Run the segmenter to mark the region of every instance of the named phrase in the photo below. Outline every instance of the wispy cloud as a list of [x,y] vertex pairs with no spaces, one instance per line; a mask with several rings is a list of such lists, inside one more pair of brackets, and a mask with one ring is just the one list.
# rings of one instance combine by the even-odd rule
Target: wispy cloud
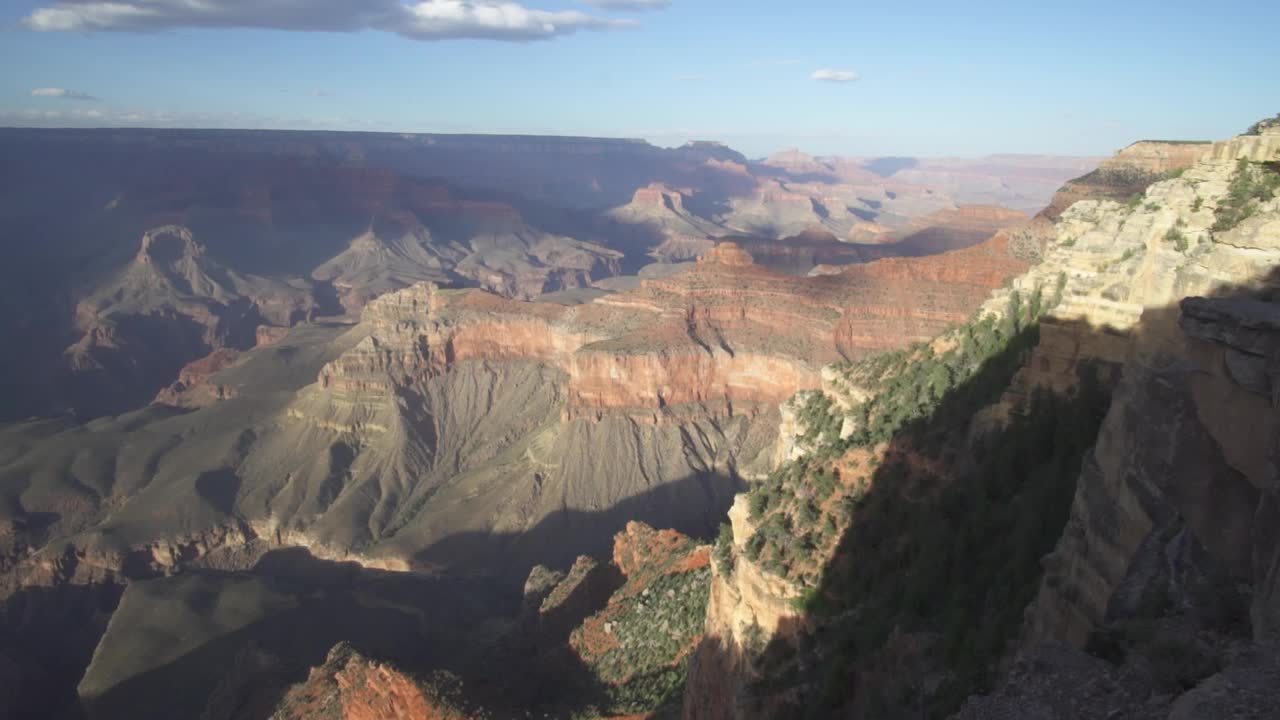
[[322,98],[330,98],[335,96],[335,92],[325,89],[317,88],[311,90],[309,94],[313,97]]
[[678,75],[674,77],[674,80],[681,82],[701,82],[707,79],[704,75],[690,74]]
[[665,9],[671,5],[671,0],[581,0],[583,3],[597,7],[610,10],[650,10]]
[[811,80],[823,82],[842,83],[857,81],[860,77],[857,72],[850,70],[846,70],[825,68],[814,71],[810,76]]
[[538,10],[510,0],[417,0],[407,3],[398,0],[164,0],[54,0],[50,6],[38,8],[22,20],[32,30],[53,32],[152,31],[173,28],[254,28],[293,31],[355,32],[365,30],[385,31],[420,40],[479,39],[514,41],[546,40],[584,30],[603,30],[634,26],[634,21],[603,18],[573,10]]
[[51,87],[44,87],[32,89],[29,94],[34,97],[39,97],[56,98],[70,100],[98,102],[100,98],[81,92],[63,88]]

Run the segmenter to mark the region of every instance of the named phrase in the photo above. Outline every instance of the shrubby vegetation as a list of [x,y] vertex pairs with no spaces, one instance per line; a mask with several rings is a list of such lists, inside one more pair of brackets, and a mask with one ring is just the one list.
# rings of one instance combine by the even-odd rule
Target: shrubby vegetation
[[733,574],[733,534],[731,526],[726,523],[721,523],[713,550],[713,558],[721,574],[727,577]]
[[[687,673],[688,655],[696,638],[702,634],[709,591],[710,570],[705,563],[685,569],[677,565],[663,568],[653,578],[574,631],[572,645],[579,650],[594,676],[600,680],[606,697],[603,710],[612,715],[650,712],[679,705]],[[681,563],[694,555],[697,543],[691,539],[684,547],[668,551],[669,562]],[[713,554],[719,563],[718,548]]]
[[1168,230],[1164,236],[1164,240],[1174,243],[1176,249],[1180,252],[1184,252],[1189,247],[1189,241],[1183,230],[1185,223],[1180,217],[1172,228]]
[[[1053,547],[1065,523],[1083,455],[1092,444],[1108,400],[1093,375],[1081,378],[1077,392],[1065,397],[1040,392],[1002,428],[971,446],[965,434],[976,411],[996,401],[1039,338],[1039,317],[1060,301],[1066,278],[1061,274],[1053,288],[1037,288],[1027,296],[1012,290],[1004,316],[982,315],[930,344],[920,344],[841,368],[848,383],[868,391],[872,398],[844,413],[818,392],[804,398],[798,415],[808,429],[801,441],[809,451],[803,459],[782,465],[748,495],[748,506],[756,531],[743,548],[748,560],[807,589],[797,604],[825,625],[813,640],[820,645],[824,706],[812,709],[820,717],[851,700],[851,673],[872,667],[894,630],[936,637],[936,658],[948,669],[946,684],[926,700],[931,715],[941,717],[955,710],[962,698],[983,688],[1035,591],[1041,572],[1039,559]],[[886,697],[858,699],[860,705],[889,707],[895,700],[892,692]],[[919,702],[919,693],[904,685],[898,702]],[[852,420],[846,438],[839,435],[847,417]]]
[[1244,135],[1260,135],[1262,130],[1279,125],[1280,125],[1280,112],[1271,118],[1265,118],[1254,123],[1245,131]]
[[1226,197],[1220,202],[1215,212],[1215,222],[1211,229],[1215,232],[1228,231],[1253,215],[1259,202],[1265,202],[1274,198],[1280,189],[1280,172],[1264,164],[1253,163],[1241,158],[1231,179]]
[[[836,555],[845,561],[830,570],[809,609],[836,621],[824,633],[833,653],[853,665],[882,647],[894,629],[939,634],[939,650],[952,674],[947,684],[929,701],[932,714],[941,717],[953,712],[963,698],[986,687],[994,665],[1019,627],[1023,610],[1033,597],[1041,575],[1040,558],[1052,549],[1066,521],[1083,455],[1092,446],[1108,400],[1095,377],[1087,375],[1070,398],[1040,391],[1025,411],[978,446],[974,466],[930,496],[913,500],[898,486],[910,483],[910,468],[889,465],[875,477],[876,489],[866,498]],[[829,679],[827,700],[835,705],[847,699],[848,684]]]
[[[840,368],[848,382],[873,392],[871,399],[846,413],[835,410],[829,397],[817,391],[805,395],[796,415],[806,430],[799,441],[810,450],[803,459],[782,465],[748,494],[748,508],[757,530],[744,546],[747,558],[779,576],[815,582],[820,569],[814,559],[828,556],[843,528],[869,491],[873,474],[880,477],[872,458],[864,469],[854,460],[845,463],[844,456],[853,448],[872,448],[895,437],[907,427],[927,420],[950,427],[964,427],[975,410],[996,400],[1025,354],[1038,340],[1038,318],[1060,299],[1066,275],[1060,275],[1049,299],[1039,287],[1025,300],[1018,290],[1010,291],[1008,308],[1003,319],[989,315],[974,320],[947,335],[948,350],[937,352],[932,344],[922,343]],[[846,418],[852,419],[852,433],[840,438]],[[830,500],[840,490],[836,503]]]
[[1118,187],[1122,188],[1140,185],[1148,185],[1160,179],[1160,175],[1143,170],[1139,168],[1126,166],[1104,168],[1098,168],[1073,181],[1078,183],[1109,187]]

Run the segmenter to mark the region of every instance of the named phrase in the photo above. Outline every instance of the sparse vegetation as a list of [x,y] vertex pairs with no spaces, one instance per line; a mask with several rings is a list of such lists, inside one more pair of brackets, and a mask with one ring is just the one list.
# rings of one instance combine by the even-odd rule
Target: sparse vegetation
[[1271,118],[1265,118],[1254,123],[1245,131],[1244,135],[1260,135],[1264,129],[1280,125],[1280,112]]
[[[1033,595],[1041,574],[1039,559],[1052,548],[1066,520],[1081,459],[1092,444],[1106,407],[1106,396],[1097,382],[1086,376],[1072,397],[1037,394],[1029,410],[984,442],[974,470],[954,479],[934,496],[912,501],[907,488],[926,488],[930,483],[912,483],[907,467],[890,465],[876,480],[876,489],[860,508],[838,555],[856,560],[841,564],[824,581],[821,591],[809,604],[810,610],[835,620],[824,640],[833,655],[850,664],[873,657],[896,629],[940,633],[939,650],[954,678],[929,703],[932,717],[946,717],[965,696],[986,686],[993,667],[1020,624],[1022,612]],[[844,695],[827,698],[838,705]]]
[[1212,227],[1213,232],[1222,232],[1229,231],[1254,214],[1259,202],[1265,202],[1273,199],[1280,188],[1280,172],[1265,164],[1252,163],[1242,158],[1237,163],[1236,169],[1229,184],[1227,193],[1215,211],[1215,222]]
[[1174,243],[1176,249],[1180,252],[1185,252],[1189,246],[1189,242],[1187,237],[1181,229],[1182,225],[1180,220],[1179,223],[1169,229],[1164,236],[1164,240]]
[[733,569],[733,535],[731,526],[726,523],[721,523],[714,548],[713,554],[716,564],[722,575],[727,577],[732,575]]
[[710,572],[705,549],[698,550],[696,541],[688,540],[682,546],[654,548],[652,552],[659,557],[644,578],[631,577],[606,608],[590,618],[572,632],[571,644],[605,688],[607,714],[645,713],[678,705],[687,672],[688,655],[702,631],[708,597]]
[[[800,441],[811,451],[804,459],[781,466],[748,494],[748,508],[757,530],[744,547],[747,557],[781,576],[801,580],[819,571],[812,559],[829,555],[839,529],[868,494],[869,483],[864,476],[841,477],[859,467],[856,461],[843,462],[851,449],[872,448],[896,436],[904,428],[947,411],[951,422],[963,424],[974,409],[995,399],[1025,352],[1038,340],[1037,321],[1042,314],[1060,301],[1065,278],[1061,276],[1049,304],[1040,288],[1034,289],[1026,302],[1018,290],[1010,291],[1008,309],[1001,319],[985,315],[952,332],[956,347],[940,354],[924,343],[843,367],[843,373],[851,384],[874,390],[872,399],[844,413],[837,411],[827,397],[817,392],[809,394],[797,414],[807,431]],[[987,379],[991,365],[999,357],[1003,379]],[[839,433],[848,417],[853,431],[842,440]],[[873,455],[866,463],[874,469],[879,459]],[[835,510],[842,507],[847,509],[836,518]],[[943,407],[944,398],[952,401]]]
[[1106,187],[1115,187],[1122,188],[1149,184],[1161,178],[1158,174],[1148,172],[1139,168],[1127,166],[1098,168],[1074,181],[1083,184],[1088,184]]
[[[1077,392],[1067,397],[1037,392],[1028,409],[979,444],[969,470],[957,475],[956,455],[966,443],[955,430],[967,427],[974,412],[996,400],[1039,337],[1039,317],[1061,300],[1067,277],[1061,273],[1051,292],[1010,290],[1006,313],[977,317],[946,335],[944,343],[921,344],[842,367],[847,383],[870,392],[871,398],[846,412],[813,397],[804,399],[807,457],[781,466],[749,494],[756,531],[746,545],[746,555],[762,568],[802,585],[803,593],[793,604],[832,623],[814,640],[823,646],[824,696],[833,708],[849,700],[848,672],[873,662],[894,631],[938,633],[937,653],[950,671],[950,680],[929,698],[929,713],[938,718],[954,710],[963,698],[985,686],[1040,578],[1039,558],[1053,546],[1065,522],[1082,456],[1092,443],[1106,405],[1106,395],[1091,375],[1082,378]],[[848,417],[852,432],[841,440],[838,430]]]

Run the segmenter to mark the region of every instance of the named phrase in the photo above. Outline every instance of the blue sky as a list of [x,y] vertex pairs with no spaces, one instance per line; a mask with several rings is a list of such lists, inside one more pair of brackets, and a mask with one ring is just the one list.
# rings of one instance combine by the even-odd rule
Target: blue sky
[[[1102,155],[1140,138],[1220,139],[1280,110],[1280,2],[985,2],[981,10],[955,2],[774,2],[703,0],[494,0],[116,0],[114,8],[96,0],[5,0],[0,15],[0,125],[117,125],[358,129],[421,132],[505,132],[640,137],[668,146],[693,138],[722,140],[754,157],[791,146],[816,154],[972,156],[998,152]],[[601,6],[652,4],[646,9]]]

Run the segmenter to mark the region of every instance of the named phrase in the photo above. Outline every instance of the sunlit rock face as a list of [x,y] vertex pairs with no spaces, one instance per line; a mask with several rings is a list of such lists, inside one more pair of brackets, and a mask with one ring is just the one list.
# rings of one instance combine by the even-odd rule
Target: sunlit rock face
[[[1280,133],[1273,129],[1215,144],[1138,143],[1103,165],[1110,173],[1129,168],[1132,188],[1069,183],[1046,215],[997,236],[1035,262],[981,305],[979,312],[999,319],[1030,297],[1054,304],[1040,324],[1039,342],[1028,354],[997,403],[978,412],[966,432],[978,439],[1031,409],[1030,399],[1039,388],[1067,394],[1089,370],[1111,389],[1111,406],[1080,474],[1066,527],[1049,557],[1035,598],[1027,608],[1018,649],[1025,658],[991,697],[970,699],[960,718],[1017,716],[1033,706],[1051,713],[1074,707],[1120,713],[1147,710],[1176,717],[1206,717],[1261,711],[1275,702],[1269,683],[1275,672],[1277,535],[1273,532],[1280,451],[1280,395],[1276,394],[1280,324],[1280,200],[1262,197],[1235,223],[1222,222],[1241,173],[1273,171],[1280,156]],[[741,497],[729,514],[733,531],[733,573],[713,573],[707,639],[691,670],[684,709],[686,718],[764,718],[790,700],[785,693],[758,692],[760,648],[752,649],[742,629],[756,622],[784,640],[807,620],[787,601],[801,592],[769,574],[762,584],[740,551],[754,531]],[[1111,623],[1150,611],[1153,596],[1168,604],[1170,617],[1155,620],[1163,641],[1181,642],[1216,659],[1195,691],[1152,698],[1152,687],[1165,682],[1129,662],[1120,669],[1083,653]],[[1212,635],[1231,651],[1205,650],[1185,619],[1246,587],[1243,616],[1231,618],[1246,636]],[[785,405],[777,458],[796,458],[805,452],[796,404]],[[839,407],[864,401],[866,389],[825,381],[821,390]],[[1080,692],[1100,681],[1118,689],[1105,703],[1080,705]],[[843,271],[852,274],[893,267],[892,261]]]

